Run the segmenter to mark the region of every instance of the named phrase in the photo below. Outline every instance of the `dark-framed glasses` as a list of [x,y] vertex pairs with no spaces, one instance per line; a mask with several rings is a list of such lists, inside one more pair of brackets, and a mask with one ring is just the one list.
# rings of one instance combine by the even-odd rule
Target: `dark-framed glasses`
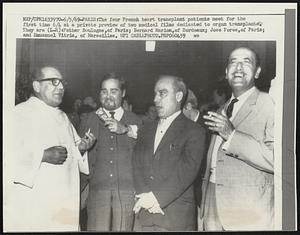
[[35,80],[39,82],[47,81],[51,81],[53,86],[58,86],[61,82],[64,87],[68,84],[67,83],[66,80],[57,78],[47,78],[45,79]]

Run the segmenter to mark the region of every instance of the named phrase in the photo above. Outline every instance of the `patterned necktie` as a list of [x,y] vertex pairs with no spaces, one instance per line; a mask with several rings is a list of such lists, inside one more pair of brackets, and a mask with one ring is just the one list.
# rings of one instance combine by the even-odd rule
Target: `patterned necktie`
[[233,109],[235,103],[239,101],[237,98],[234,98],[230,103],[227,108],[226,113],[227,117],[230,118],[231,118]]
[[115,112],[113,111],[108,112],[110,113],[112,119],[113,118],[114,119]]

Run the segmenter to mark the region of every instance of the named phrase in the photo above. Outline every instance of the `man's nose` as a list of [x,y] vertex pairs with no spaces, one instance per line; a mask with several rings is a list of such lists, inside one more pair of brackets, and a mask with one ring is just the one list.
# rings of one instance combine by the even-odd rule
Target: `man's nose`
[[243,69],[243,65],[242,62],[238,62],[236,68],[239,72],[240,71]]
[[65,89],[63,84],[61,83],[63,82],[60,82],[57,87],[59,90],[64,90]]

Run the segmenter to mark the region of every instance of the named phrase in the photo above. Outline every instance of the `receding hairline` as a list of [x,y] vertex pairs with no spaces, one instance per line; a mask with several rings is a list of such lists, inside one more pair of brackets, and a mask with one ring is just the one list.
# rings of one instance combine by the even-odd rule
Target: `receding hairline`
[[59,74],[62,79],[62,75],[58,68],[57,68],[54,66],[41,66],[43,67],[38,67],[35,71],[34,73],[33,80],[39,80],[44,78],[47,71],[54,71]]
[[241,46],[243,47],[238,47],[231,51],[231,52],[228,57],[228,61],[229,61],[233,53],[239,50],[247,50],[252,53],[253,56],[255,60],[255,66],[258,67],[260,66],[260,59],[258,54],[254,49],[247,47],[245,47]]
[[185,83],[183,78],[177,76],[171,75],[160,75],[158,78],[158,79],[155,86],[161,81],[164,80],[169,80],[173,83],[171,84],[173,88],[176,93],[178,92],[182,92],[183,93],[183,97],[181,101],[180,100],[182,108],[186,100],[187,94],[187,88],[188,90],[186,83]]
[[102,88],[104,83],[110,80],[113,80],[117,82],[118,83],[118,87],[121,89],[122,89],[122,85],[120,79],[116,78],[106,78],[102,80],[101,83],[101,88]]
[[176,84],[176,82],[182,82],[184,83],[182,78],[176,76],[168,75],[162,75],[160,76],[159,76],[156,82],[157,83],[163,80],[168,80],[172,81],[172,83],[173,87],[177,89]]
[[100,89],[102,89],[103,85],[104,82],[111,79],[118,81],[119,87],[122,91],[125,91],[126,89],[126,85],[127,85],[125,80],[119,73],[115,72],[109,72],[108,74],[107,72],[101,80],[100,83]]

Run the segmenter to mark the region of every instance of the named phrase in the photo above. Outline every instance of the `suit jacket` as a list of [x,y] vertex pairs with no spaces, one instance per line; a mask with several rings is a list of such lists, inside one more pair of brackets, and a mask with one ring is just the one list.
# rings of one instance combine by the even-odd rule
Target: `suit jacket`
[[166,215],[156,214],[152,214],[145,210],[141,210],[139,214],[139,219],[141,224],[150,226],[154,224],[168,230],[182,231],[195,229],[195,200],[193,190],[193,183],[199,170],[200,164],[204,154],[205,142],[205,132],[201,126],[188,119],[181,113],[172,123],[160,142],[154,155],[153,152],[155,135],[158,122],[156,121],[144,126],[139,133],[137,143],[135,147],[133,158],[134,175],[135,189],[138,194],[152,191],[159,203],[165,214]]
[[[197,206],[199,206],[200,208],[202,197],[202,192],[201,188],[202,182],[205,172],[206,168],[207,160],[206,156],[203,158],[196,178],[194,184],[195,197]],[[202,126],[205,131],[205,154],[207,153],[210,142],[211,136],[211,132],[209,131],[204,123],[205,120],[204,120],[202,115],[201,112],[196,122],[197,123]]]
[[[235,131],[227,151],[222,150],[222,144],[218,151],[216,170],[216,199],[219,217],[222,224],[225,230],[262,230],[273,229],[274,205],[274,157],[273,148],[274,138],[273,134],[274,122],[274,103],[268,94],[261,92],[255,88],[255,91],[249,96],[232,121]],[[213,147],[217,136],[213,134],[208,152],[206,170],[202,187],[203,195],[206,195],[206,191],[210,175],[210,171]],[[206,197],[204,197],[201,204],[201,216],[203,216],[204,205]],[[223,106],[219,112],[224,108]]]
[[[93,193],[97,195],[97,191],[107,191],[114,190],[129,191],[133,192],[134,190],[132,168],[132,154],[136,139],[130,138],[126,134],[118,135],[109,131],[107,127],[104,126],[104,122],[99,119],[100,118],[93,112],[88,115],[87,120],[80,129],[82,130],[82,134],[90,128],[91,132],[97,137],[97,141],[89,153],[89,160],[90,174],[88,178],[90,185],[90,200]],[[134,125],[141,126],[141,121],[139,117],[132,112],[124,110],[124,113],[120,121],[128,125]],[[86,179],[86,178],[82,179],[82,185]]]

